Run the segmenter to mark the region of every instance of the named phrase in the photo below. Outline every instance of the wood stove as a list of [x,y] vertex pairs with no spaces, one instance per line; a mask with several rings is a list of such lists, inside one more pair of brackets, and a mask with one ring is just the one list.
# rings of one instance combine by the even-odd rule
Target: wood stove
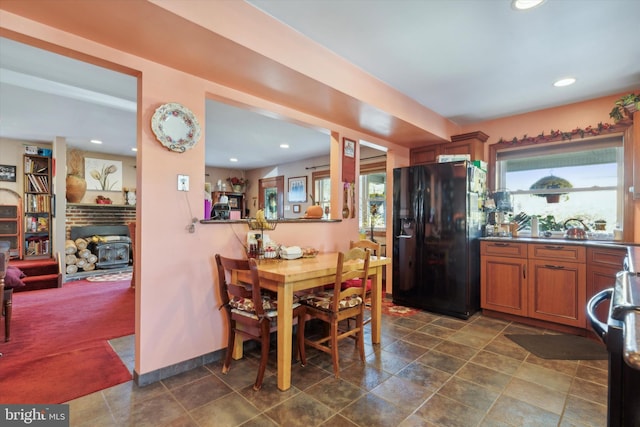
[[94,236],[100,236],[99,241],[91,241],[87,247],[97,258],[96,267],[100,269],[110,269],[128,266],[130,259],[131,243],[128,226],[124,225],[104,225],[100,226],[92,226],[72,227],[70,231],[70,239],[75,240],[78,238],[91,238]]
[[91,242],[88,247],[97,258],[96,267],[104,269],[121,267],[129,265],[130,241],[126,236],[127,241],[109,240],[105,242]]

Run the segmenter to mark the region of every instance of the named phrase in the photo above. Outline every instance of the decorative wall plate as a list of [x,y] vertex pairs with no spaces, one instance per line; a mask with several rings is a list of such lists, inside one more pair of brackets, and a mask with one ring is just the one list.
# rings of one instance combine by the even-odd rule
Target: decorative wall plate
[[191,148],[197,143],[200,138],[200,126],[194,114],[187,108],[177,103],[167,103],[156,109],[151,122],[153,132],[160,143],[171,151],[182,153]]

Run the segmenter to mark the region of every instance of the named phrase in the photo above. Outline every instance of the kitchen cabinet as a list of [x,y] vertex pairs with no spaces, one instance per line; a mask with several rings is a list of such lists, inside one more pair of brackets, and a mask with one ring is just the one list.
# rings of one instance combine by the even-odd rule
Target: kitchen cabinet
[[51,256],[51,190],[51,157],[25,154],[23,158],[24,170],[24,196],[23,200],[24,206],[23,224],[24,258],[47,257]]
[[528,305],[527,300],[528,296],[527,291],[528,287],[527,268],[527,245],[523,243],[484,241],[480,243],[481,251],[481,308],[522,316],[527,316]]
[[487,240],[481,241],[481,306],[484,310],[519,316],[524,320],[529,319],[582,329],[587,328],[585,311],[587,299],[587,249],[581,245],[571,245],[552,243],[527,243],[514,240]]
[[431,163],[436,163],[438,155],[470,155],[470,160],[479,160],[486,161],[486,148],[485,143],[489,136],[480,131],[474,132],[451,136],[451,143],[445,143],[430,145],[412,149],[410,153],[410,164],[415,165]]
[[586,257],[585,248],[581,246],[549,244],[528,244],[528,265],[530,274],[528,286],[528,317],[580,328],[586,328],[586,316],[585,312],[586,302],[586,268],[585,261]]
[[[626,247],[619,248],[589,247],[586,251],[586,264],[587,268],[586,272],[587,276],[586,281],[586,297],[587,301],[597,293],[604,289],[611,288],[615,285],[616,274],[623,269],[623,263],[627,252]],[[608,317],[609,307],[608,301],[604,301],[597,307],[596,314],[599,320],[606,322]]]

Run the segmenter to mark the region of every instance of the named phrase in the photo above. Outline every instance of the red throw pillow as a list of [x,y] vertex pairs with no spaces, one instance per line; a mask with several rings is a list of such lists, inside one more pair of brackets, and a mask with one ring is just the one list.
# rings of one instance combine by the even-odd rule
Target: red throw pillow
[[[342,290],[353,287],[360,287],[361,285],[361,279],[349,279],[342,283]],[[370,293],[372,284],[371,283],[371,279],[367,279],[366,290],[366,291]]]
[[5,289],[11,289],[19,287],[25,286],[25,284],[21,279],[27,276],[18,268],[13,266],[8,266],[5,277]]

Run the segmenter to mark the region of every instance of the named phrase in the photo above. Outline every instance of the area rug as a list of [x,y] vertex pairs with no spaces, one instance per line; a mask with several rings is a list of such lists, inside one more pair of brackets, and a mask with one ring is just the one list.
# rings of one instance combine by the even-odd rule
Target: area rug
[[[395,305],[390,301],[382,300],[382,314],[397,317],[405,317],[415,315],[419,310],[399,305]],[[367,299],[366,304],[366,308],[370,310],[371,306],[370,299]]]
[[86,277],[86,280],[92,282],[120,281],[127,280],[131,280],[132,276],[132,272],[124,272],[122,273],[116,273],[93,276]]
[[131,380],[132,374],[120,360],[107,341],[111,339],[133,334],[135,314],[135,290],[130,287],[130,281],[96,283],[81,280],[76,282],[70,282],[59,288],[18,293],[13,295],[12,340],[6,343],[0,341],[0,352],[4,353],[0,361],[0,403],[36,404],[61,403]]
[[544,334],[540,335],[522,334],[507,334],[505,336],[536,356],[545,359],[570,360],[602,360],[607,359],[608,355],[605,345],[598,342],[584,337],[572,335],[562,335]]

